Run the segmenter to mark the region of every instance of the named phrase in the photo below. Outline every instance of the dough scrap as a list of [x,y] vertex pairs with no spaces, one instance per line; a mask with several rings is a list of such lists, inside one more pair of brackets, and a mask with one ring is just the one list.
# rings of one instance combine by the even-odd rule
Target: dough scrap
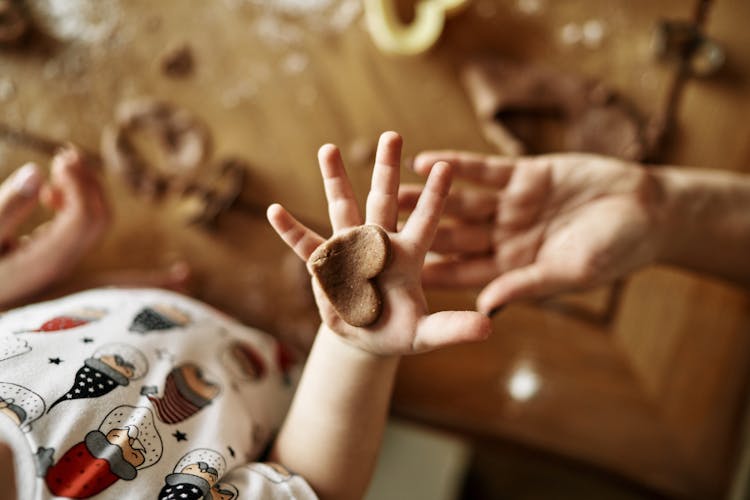
[[308,268],[319,284],[339,316],[348,323],[357,327],[365,327],[377,321],[381,314],[383,305],[382,295],[374,280],[387,266],[390,256],[390,241],[384,229],[374,225],[363,225],[348,230],[332,237],[319,247],[308,259]]
[[162,58],[160,63],[162,73],[171,78],[186,78],[193,74],[195,67],[195,63],[192,49],[189,45],[185,44],[176,47],[166,53]]
[[14,45],[20,42],[30,30],[30,24],[26,13],[22,6],[18,0],[0,0],[0,46],[5,45]]
[[599,82],[577,74],[563,71],[539,64],[515,62],[500,58],[485,57],[472,60],[462,68],[461,77],[485,136],[501,153],[514,156],[528,154],[525,144],[509,130],[505,119],[522,116],[533,120],[535,116],[559,116],[565,125],[564,146],[565,150],[590,152],[632,160],[642,160],[648,156],[655,146],[650,139],[647,128],[630,104],[612,89]]
[[[211,136],[207,126],[201,121],[185,109],[171,103],[150,98],[139,98],[122,102],[117,109],[116,123],[104,129],[101,151],[107,167],[112,169],[126,181],[136,191],[157,198],[165,194],[168,188],[183,187],[190,184],[198,174],[198,170],[205,164],[211,152]],[[159,166],[155,165],[140,152],[133,138],[138,131],[154,139],[160,150],[163,161]]]

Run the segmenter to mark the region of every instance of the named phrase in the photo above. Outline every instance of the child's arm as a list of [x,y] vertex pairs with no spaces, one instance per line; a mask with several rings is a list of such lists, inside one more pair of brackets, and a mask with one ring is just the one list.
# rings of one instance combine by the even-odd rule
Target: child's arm
[[[399,356],[461,342],[482,340],[490,334],[489,318],[475,312],[441,312],[429,315],[421,284],[421,270],[426,252],[432,241],[450,187],[451,175],[449,164],[441,163],[432,170],[419,203],[401,231],[396,229],[398,211],[397,198],[400,166],[401,138],[393,132],[381,135],[367,206],[366,223],[379,225],[388,232],[391,242],[392,260],[376,280],[383,296],[383,313],[376,323],[366,328],[357,328],[347,324],[339,318],[315,281],[313,283],[317,303],[324,323],[315,342],[289,414],[273,448],[271,457],[304,477],[321,498],[362,498],[371,477],[380,444]],[[319,157],[334,233],[363,223],[338,151],[334,146],[321,147]],[[302,225],[280,206],[274,205],[267,211],[270,222],[287,244],[305,261],[324,239]]]

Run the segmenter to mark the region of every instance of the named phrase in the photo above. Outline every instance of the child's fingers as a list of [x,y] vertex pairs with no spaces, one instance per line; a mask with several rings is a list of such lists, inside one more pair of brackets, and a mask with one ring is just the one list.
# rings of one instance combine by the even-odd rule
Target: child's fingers
[[302,260],[307,261],[310,256],[317,247],[324,242],[324,239],[316,233],[308,228],[298,221],[287,211],[280,204],[272,204],[267,211],[267,217],[271,225],[283,240]]
[[[458,189],[454,187],[449,194],[444,209],[444,214],[460,218],[466,221],[476,222],[485,221],[493,218],[497,212],[500,199],[498,193],[472,189]],[[422,185],[414,184],[404,184],[399,191],[399,209],[403,211],[413,210],[423,189]]]
[[105,198],[104,191],[97,177],[96,173],[87,166],[82,153],[73,147],[68,147],[56,155],[53,159],[51,168],[52,172],[51,186],[47,191],[45,198],[62,214],[69,214],[86,220],[88,234],[95,238],[110,224],[110,213],[109,206]]
[[472,311],[442,311],[423,317],[419,322],[412,347],[417,352],[424,351],[455,344],[485,340],[491,333],[491,321],[486,315]]
[[368,195],[366,206],[366,223],[379,225],[388,231],[395,231],[398,214],[398,195],[400,176],[400,161],[402,145],[402,138],[396,132],[385,132],[380,137],[377,150],[370,191]]
[[503,188],[507,183],[519,158],[486,155],[477,153],[454,151],[429,151],[420,153],[415,159],[413,167],[416,172],[423,175],[428,174],[436,162],[443,161],[450,163],[454,167],[456,176],[488,187]]
[[334,232],[362,224],[362,218],[339,151],[337,147],[331,144],[326,144],[319,149],[318,156],[326,196],[328,203],[328,210],[330,219]]
[[433,240],[446,199],[450,190],[451,180],[451,166],[445,162],[438,162],[432,169],[426,183],[423,191],[414,210],[405,223],[401,233],[420,249],[426,252]]
[[11,237],[22,223],[26,220],[38,203],[38,196],[43,183],[43,176],[38,166],[30,163],[17,170],[13,175],[0,185],[0,246],[6,238]]

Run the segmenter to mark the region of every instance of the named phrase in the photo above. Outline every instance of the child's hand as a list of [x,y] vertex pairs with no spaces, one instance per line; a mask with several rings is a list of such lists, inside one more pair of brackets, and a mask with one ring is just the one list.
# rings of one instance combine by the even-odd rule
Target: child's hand
[[[104,192],[95,173],[87,166],[81,153],[73,148],[68,148],[57,154],[52,163],[50,183],[46,183],[40,167],[30,164],[20,169],[0,185],[0,282],[14,285],[0,288],[0,308],[7,306],[44,289],[66,276],[101,237],[109,225],[110,215]],[[40,203],[55,211],[54,219],[33,232],[28,240],[18,239],[17,232]]]
[[[385,270],[374,279],[383,296],[383,313],[372,326],[364,328],[353,327],[340,319],[314,278],[313,284],[316,300],[323,322],[331,329],[359,348],[374,354],[395,355],[420,352],[456,343],[483,340],[488,336],[491,330],[489,319],[482,314],[466,311],[449,311],[427,314],[427,304],[421,287],[421,272],[425,256],[432,243],[451,183],[451,166],[444,162],[438,162],[431,171],[416,207],[401,230],[397,231],[399,176],[402,138],[392,131],[381,135],[378,146],[370,191],[367,200],[365,222],[361,216],[338,149],[332,145],[321,146],[318,156],[328,202],[329,214],[334,233],[365,223],[379,225],[387,231],[391,241],[391,260]],[[268,220],[281,237],[305,262],[324,239],[296,220],[281,205],[272,205],[268,210]]]

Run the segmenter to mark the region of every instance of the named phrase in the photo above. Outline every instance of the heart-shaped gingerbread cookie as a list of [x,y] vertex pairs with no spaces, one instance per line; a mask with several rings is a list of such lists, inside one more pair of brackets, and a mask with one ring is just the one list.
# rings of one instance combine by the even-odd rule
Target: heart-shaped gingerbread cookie
[[377,225],[364,225],[347,230],[329,239],[315,250],[308,260],[308,269],[317,280],[339,316],[349,324],[359,327],[367,326],[377,321],[382,311],[382,296],[373,279],[385,269],[390,257],[390,241],[386,232]]

